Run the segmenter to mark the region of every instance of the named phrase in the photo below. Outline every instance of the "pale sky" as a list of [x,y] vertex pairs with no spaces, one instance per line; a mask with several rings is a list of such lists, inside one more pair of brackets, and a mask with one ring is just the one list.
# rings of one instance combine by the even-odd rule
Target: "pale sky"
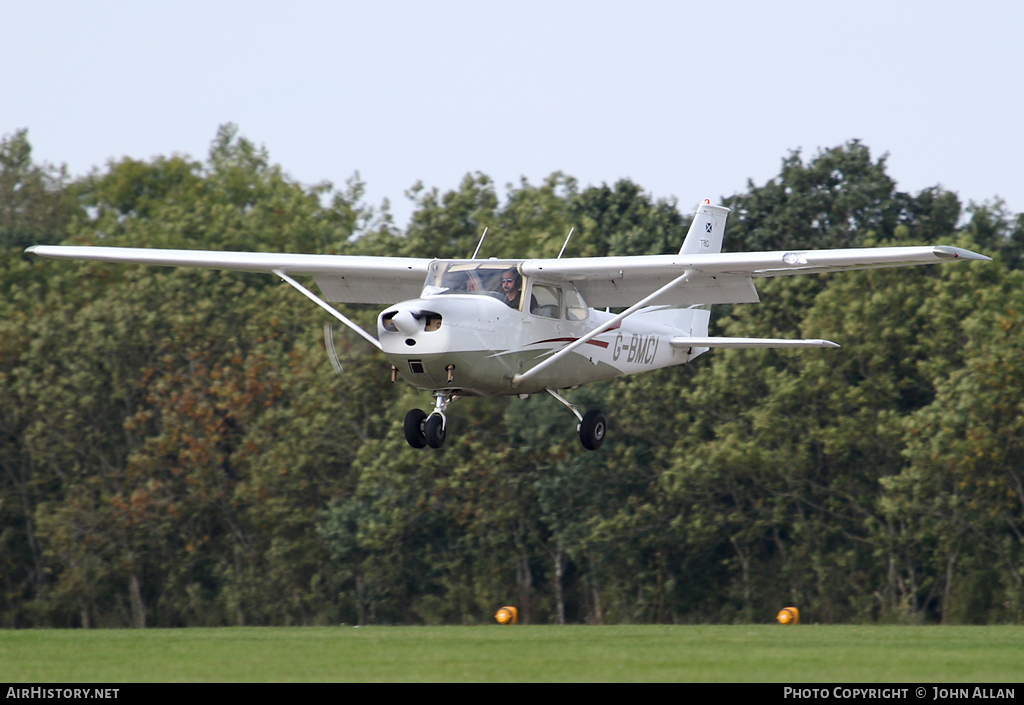
[[178,152],[204,159],[219,124],[234,122],[294,178],[308,184],[328,179],[340,186],[358,170],[373,204],[389,198],[397,224],[404,227],[413,208],[403,193],[417,181],[442,190],[454,189],[467,172],[483,172],[502,185],[525,177],[535,183],[556,169],[575,176],[583,186],[631,178],[656,198],[676,198],[685,213],[705,197],[715,201],[775,175],[789,150],[801,149],[806,156],[858,137],[877,155],[889,153],[889,172],[901,190],[913,192],[938,184],[958,193],[963,203],[1002,197],[1012,212],[1024,211],[1024,38],[1024,2],[647,2],[351,1],[63,2],[0,0],[0,135],[27,126],[36,159],[66,164],[75,176],[123,155],[141,159]]

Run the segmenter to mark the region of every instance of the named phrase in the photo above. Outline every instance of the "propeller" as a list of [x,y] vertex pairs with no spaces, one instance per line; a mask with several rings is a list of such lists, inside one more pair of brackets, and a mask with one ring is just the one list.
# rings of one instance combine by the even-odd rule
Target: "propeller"
[[334,343],[333,326],[329,323],[324,325],[324,337],[325,345],[331,365],[337,375],[341,375],[343,371]]

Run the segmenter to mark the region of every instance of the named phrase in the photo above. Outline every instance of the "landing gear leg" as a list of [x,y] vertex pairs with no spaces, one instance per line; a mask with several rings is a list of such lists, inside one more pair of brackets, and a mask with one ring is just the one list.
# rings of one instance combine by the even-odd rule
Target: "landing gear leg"
[[407,442],[414,448],[422,448],[426,446],[437,449],[442,447],[445,441],[447,422],[445,412],[452,401],[458,398],[458,395],[450,391],[440,391],[434,393],[435,405],[433,412],[428,416],[425,412],[419,409],[410,410],[407,414],[404,421],[404,431]]
[[445,442],[447,422],[445,412],[450,404],[456,397],[452,392],[441,391],[434,393],[435,401],[435,409],[426,420],[423,427],[426,444],[435,449],[441,448]]
[[595,410],[591,410],[585,415],[581,415],[576,405],[570,403],[555,391],[550,389],[545,390],[573,412],[579,421],[577,428],[581,443],[587,450],[596,450],[602,445],[607,429],[607,420],[604,414]]

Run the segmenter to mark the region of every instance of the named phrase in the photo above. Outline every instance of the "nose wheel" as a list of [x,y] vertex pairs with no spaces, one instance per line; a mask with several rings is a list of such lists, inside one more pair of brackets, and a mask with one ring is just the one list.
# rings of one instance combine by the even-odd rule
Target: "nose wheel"
[[442,447],[446,437],[445,418],[439,414],[432,414],[425,421],[423,431],[427,445],[432,448],[437,449]]
[[404,431],[407,442],[414,448],[424,448],[427,444],[424,429],[424,423],[427,417],[426,413],[420,409],[412,409],[406,415],[404,422]]
[[447,422],[445,413],[450,403],[458,396],[450,392],[437,392],[435,396],[435,409],[429,416],[423,411],[419,409],[412,409],[406,415],[404,423],[404,431],[407,442],[414,448],[422,448],[428,446],[435,449],[441,448],[445,442]]

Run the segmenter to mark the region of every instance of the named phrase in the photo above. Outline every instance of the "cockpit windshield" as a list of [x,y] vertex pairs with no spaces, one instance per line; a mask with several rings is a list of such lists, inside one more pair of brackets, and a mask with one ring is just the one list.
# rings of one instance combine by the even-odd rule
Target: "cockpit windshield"
[[509,293],[516,297],[516,307],[518,307],[518,294],[522,287],[522,278],[517,269],[517,261],[434,261],[430,266],[422,294],[423,297],[447,294],[480,295],[501,299],[509,298]]

